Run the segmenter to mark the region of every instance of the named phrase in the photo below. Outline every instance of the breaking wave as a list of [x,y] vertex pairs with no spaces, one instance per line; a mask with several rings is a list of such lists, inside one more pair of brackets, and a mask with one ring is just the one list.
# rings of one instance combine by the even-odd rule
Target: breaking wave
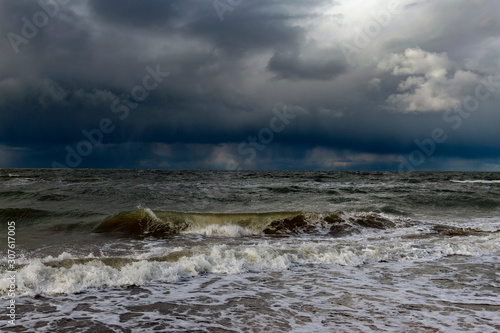
[[[286,242],[272,242],[262,241],[238,245],[216,244],[185,247],[156,247],[146,252],[140,252],[122,256],[74,256],[66,252],[56,257],[51,256],[21,260],[16,277],[18,295],[34,296],[41,294],[66,294],[84,291],[90,288],[121,287],[133,285],[143,285],[154,282],[175,282],[205,274],[238,274],[248,272],[263,272],[288,270],[296,265],[327,264],[350,266],[358,266],[371,262],[398,262],[410,260],[432,260],[452,255],[460,255],[473,256],[500,253],[500,244],[498,235],[490,234],[485,236],[474,236],[466,238],[457,237],[419,240],[409,242],[401,238],[395,238],[390,241],[341,243],[336,244],[326,241]],[[8,272],[0,272],[0,295],[5,295],[9,289]]]
[[110,233],[127,234],[131,236],[142,237],[148,236],[157,237],[166,237],[181,234],[199,234],[207,236],[227,236],[231,237],[257,235],[285,235],[320,234],[339,237],[359,232],[363,229],[383,229],[392,228],[403,223],[408,223],[408,219],[390,218],[381,214],[372,213],[366,214],[349,214],[341,212],[323,214],[317,213],[295,212],[245,213],[192,213],[165,211],[154,211],[148,208],[139,208],[133,211],[123,212],[105,219],[96,226],[93,231],[99,233]]

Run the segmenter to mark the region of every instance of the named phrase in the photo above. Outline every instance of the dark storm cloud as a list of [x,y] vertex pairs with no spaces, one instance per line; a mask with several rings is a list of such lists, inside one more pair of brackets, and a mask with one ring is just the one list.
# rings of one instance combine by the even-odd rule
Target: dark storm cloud
[[[474,112],[445,114],[474,94],[477,86],[491,75],[498,83],[499,19],[497,1],[427,2],[401,0],[400,11],[390,15],[390,22],[377,23],[388,4],[381,1],[370,9],[361,1],[264,1],[222,2],[228,5],[222,20],[212,1],[136,1],[88,0],[59,3],[58,10],[36,34],[18,45],[18,54],[8,38],[0,39],[0,166],[23,166],[50,167],[53,161],[64,163],[70,146],[75,151],[81,141],[89,139],[81,132],[99,129],[102,118],[112,120],[113,130],[102,136],[102,145],[92,147],[92,153],[80,160],[79,167],[127,167],[226,168],[229,162],[247,168],[398,169],[400,155],[406,158],[418,147],[416,140],[427,142],[435,128],[442,128],[448,139],[435,145],[434,151],[419,168],[450,167],[452,160],[470,168],[500,169],[499,99],[500,87],[481,103]],[[0,5],[0,33],[7,37],[10,32],[22,37],[26,20],[33,24],[34,15],[44,9],[35,1],[2,1]],[[133,88],[142,85],[148,69],[157,67],[170,74],[142,101],[131,100]],[[273,109],[284,105],[300,112],[288,122],[273,123],[287,125],[280,131],[272,131]],[[348,60],[339,45],[343,42],[356,47]],[[366,29],[374,23],[381,29],[376,35]],[[128,107],[127,117],[123,117],[123,107]],[[54,6],[55,0],[41,2]]]
[[289,54],[275,53],[269,62],[268,67],[269,70],[277,74],[277,78],[290,79],[329,80],[346,71],[346,65],[334,60],[309,60],[301,59],[296,53]]
[[[206,38],[212,42],[214,46],[221,49],[230,54],[240,55],[245,52],[256,52],[266,50],[283,49],[287,50],[298,46],[304,37],[305,30],[301,27],[293,25],[290,21],[295,17],[282,13],[273,13],[266,12],[266,9],[272,10],[276,3],[258,0],[250,2],[244,2],[232,12],[227,12],[224,21],[214,20],[212,15],[206,15],[186,26],[186,32]],[[310,5],[314,7],[314,3]]]
[[185,6],[185,4],[194,5],[194,1],[174,1],[152,0],[146,1],[124,0],[119,2],[112,0],[90,0],[89,5],[100,18],[111,23],[118,23],[127,26],[140,26],[165,25],[170,19],[183,14],[181,6]]

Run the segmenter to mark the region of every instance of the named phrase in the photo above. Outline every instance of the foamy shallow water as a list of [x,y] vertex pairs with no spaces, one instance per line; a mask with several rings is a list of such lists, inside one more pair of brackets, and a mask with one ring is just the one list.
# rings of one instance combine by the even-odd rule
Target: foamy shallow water
[[360,266],[320,265],[296,265],[282,271],[250,272],[239,274],[207,274],[194,278],[185,278],[173,283],[161,282],[123,288],[101,288],[68,295],[42,296],[36,298],[22,297],[18,300],[18,310],[23,314],[18,328],[9,328],[2,323],[1,329],[7,331],[52,332],[77,332],[98,331],[106,328],[111,332],[159,331],[164,332],[352,332],[456,332],[460,331],[479,332],[497,332],[500,328],[500,307],[499,256],[450,256],[434,261],[406,261],[398,263],[373,263]]
[[[337,239],[313,237],[269,238],[240,237],[234,240],[231,230],[226,236],[178,236],[181,246],[172,245],[175,239],[149,239],[110,243],[99,250],[100,256],[93,253],[84,255],[85,251],[35,258],[21,258],[17,276],[17,326],[1,325],[0,330],[10,332],[79,332],[96,331],[131,332],[142,331],[179,332],[396,332],[497,332],[500,328],[500,234],[496,232],[477,235],[441,237],[421,226],[407,226],[389,231],[371,231]],[[2,276],[0,289],[7,289],[6,277]],[[190,246],[184,237],[191,237]]]
[[[17,295],[24,296],[48,295],[83,292],[90,288],[115,287],[134,285],[141,286],[157,282],[176,282],[183,279],[197,277],[206,274],[225,274],[230,275],[254,272],[284,271],[299,266],[330,264],[345,266],[361,266],[374,263],[389,262],[396,264],[407,261],[418,260],[430,261],[453,255],[478,256],[500,254],[500,232],[485,232],[475,235],[444,237],[437,237],[435,232],[421,226],[414,226],[386,231],[367,231],[363,233],[337,239],[313,237],[271,238],[265,239],[254,237],[208,237],[200,235],[200,239],[188,245],[182,236],[170,239],[158,240],[152,239],[136,240],[133,249],[130,241],[109,243],[107,248],[101,247],[98,254],[81,252],[77,253],[64,252],[56,257],[51,255],[19,258],[16,277]],[[9,288],[9,272],[3,269],[0,273],[0,296],[5,296]],[[173,246],[174,239],[183,246]],[[232,230],[223,227],[219,230],[225,230],[232,234]],[[5,265],[7,260],[2,260],[0,264]]]

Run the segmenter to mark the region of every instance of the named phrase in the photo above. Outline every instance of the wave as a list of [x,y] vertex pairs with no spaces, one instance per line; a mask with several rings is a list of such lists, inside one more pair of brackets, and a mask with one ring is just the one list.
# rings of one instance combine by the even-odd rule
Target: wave
[[[48,227],[55,230],[59,226],[58,222],[63,222],[64,225],[68,225],[72,224],[77,225],[90,223],[92,222],[87,222],[83,223],[82,219],[89,219],[98,215],[102,216],[100,213],[82,210],[76,210],[62,211],[60,212],[22,207],[24,208],[0,208],[0,218],[4,220],[22,222],[24,225],[29,224],[36,224],[42,222],[50,221],[53,223]],[[94,222],[90,229],[96,224]]]
[[437,224],[431,228],[440,235],[445,236],[469,236],[473,235],[476,236],[489,234],[496,233],[500,233],[500,230],[485,230],[479,227],[475,228],[467,227],[458,227],[447,225],[443,225]]
[[25,220],[29,221],[49,217],[55,215],[52,212],[44,210],[40,210],[29,208],[4,208],[0,210],[0,218],[7,220],[13,220],[17,221],[21,220]]
[[451,182],[458,183],[476,183],[493,184],[500,184],[500,180],[450,180]]
[[493,193],[491,193],[480,195],[472,191],[465,193],[452,192],[448,191],[436,190],[437,194],[442,193],[441,195],[417,194],[409,194],[401,197],[404,202],[414,207],[419,207],[425,210],[439,208],[447,210],[452,209],[463,209],[467,208],[474,209],[479,209],[492,210],[500,207],[500,201],[498,196]]
[[132,236],[141,237],[151,236],[156,237],[166,237],[179,234],[199,234],[209,236],[231,236],[229,237],[256,235],[289,235],[312,234],[323,234],[331,236],[342,236],[358,232],[364,229],[385,229],[394,227],[396,224],[407,223],[409,219],[389,218],[381,214],[374,213],[353,215],[341,212],[321,214],[317,213],[293,212],[245,213],[226,213],[222,214],[210,213],[191,213],[167,211],[154,211],[148,208],[139,208],[133,211],[123,212],[105,219],[96,226],[93,231],[97,233],[111,233],[127,234]]
[[290,186],[272,187],[268,187],[267,189],[272,192],[277,193],[284,194],[302,192],[306,192],[311,190],[307,188],[298,187],[300,186],[292,185],[294,186]]
[[[259,272],[282,271],[297,265],[326,264],[349,266],[358,266],[374,262],[396,262],[420,260],[433,260],[452,255],[477,256],[500,253],[499,235],[491,234],[486,236],[458,237],[406,240],[399,238],[367,242],[335,243],[328,241],[284,242],[280,241],[251,243],[231,245],[223,244],[211,244],[186,247],[156,247],[146,252],[142,251],[123,256],[104,256],[96,257],[92,254],[78,257],[66,252],[56,257],[36,258],[21,260],[17,270],[17,295],[64,294],[79,292],[90,288],[121,287],[133,285],[144,285],[155,282],[175,282],[205,274],[237,274],[249,272]],[[8,272],[0,272],[0,295],[5,295],[9,289]]]
[[7,197],[5,198],[12,197],[20,197],[25,195],[28,193],[21,191],[2,191],[4,192],[0,192],[0,197]]
[[21,177],[20,175],[16,174],[6,173],[8,174],[4,174],[0,175],[0,179],[6,179],[17,178]]

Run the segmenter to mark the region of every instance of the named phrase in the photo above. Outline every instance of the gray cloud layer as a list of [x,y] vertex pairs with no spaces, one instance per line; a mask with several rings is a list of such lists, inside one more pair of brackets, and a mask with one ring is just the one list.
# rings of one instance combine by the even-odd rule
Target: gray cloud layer
[[60,166],[97,167],[307,169],[455,169],[500,170],[499,96],[500,6],[498,1],[445,0],[441,1],[401,0],[392,5],[384,1],[333,1],[255,0],[231,1],[91,0],[81,1],[55,0],[33,1],[0,1],[0,51],[0,167],[51,167],[54,161]]

